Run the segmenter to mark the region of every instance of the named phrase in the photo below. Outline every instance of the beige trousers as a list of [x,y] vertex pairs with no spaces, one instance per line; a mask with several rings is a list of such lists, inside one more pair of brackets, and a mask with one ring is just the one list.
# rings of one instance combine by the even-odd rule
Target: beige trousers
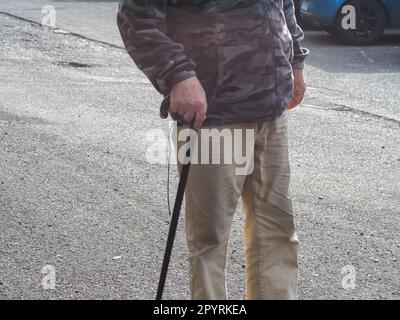
[[[225,278],[227,247],[233,217],[238,201],[241,195],[244,203],[245,222],[244,231],[247,280],[247,299],[296,299],[298,269],[297,256],[298,240],[296,236],[292,203],[289,190],[290,170],[288,147],[288,114],[286,110],[276,121],[267,123],[248,123],[234,124],[212,127],[220,131],[224,129],[232,130],[253,130],[254,138],[252,142],[246,142],[254,157],[254,165],[249,175],[238,175],[236,161],[220,161],[220,164],[192,164],[186,190],[186,228],[190,267],[190,290],[192,299],[227,299],[227,294]],[[243,151],[246,144],[244,136],[236,135],[231,148],[238,146]],[[198,154],[201,159],[201,145],[206,143],[198,133]],[[182,147],[183,143],[178,141],[178,147]],[[220,146],[220,152],[224,152],[224,147]],[[184,128],[178,127],[178,133]]]

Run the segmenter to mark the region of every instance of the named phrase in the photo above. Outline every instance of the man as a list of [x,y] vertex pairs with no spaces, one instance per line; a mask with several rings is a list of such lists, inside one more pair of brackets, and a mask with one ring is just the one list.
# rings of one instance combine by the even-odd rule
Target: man
[[[302,70],[308,50],[301,47],[303,32],[296,23],[293,0],[121,0],[118,14],[118,25],[127,50],[137,65],[147,76],[158,91],[171,97],[170,114],[181,124],[193,123],[195,129],[238,130],[253,130],[255,136],[250,148],[254,159],[253,170],[247,175],[236,174],[237,164],[230,162],[192,165],[186,191],[186,229],[189,252],[191,298],[196,299],[226,299],[225,268],[227,246],[232,219],[238,200],[242,196],[246,215],[245,230],[247,285],[247,299],[296,299],[298,265],[297,260],[297,239],[289,187],[290,168],[289,163],[287,127],[287,111],[302,102],[305,90]],[[243,138],[237,138],[232,145],[243,145]]]

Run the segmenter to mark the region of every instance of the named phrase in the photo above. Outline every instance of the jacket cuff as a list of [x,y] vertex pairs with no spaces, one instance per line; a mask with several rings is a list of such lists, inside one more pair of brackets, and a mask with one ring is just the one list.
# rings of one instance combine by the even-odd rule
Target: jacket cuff
[[178,83],[192,77],[196,76],[195,67],[196,66],[191,60],[177,67],[176,67],[165,75],[160,77],[157,81],[157,85],[159,88],[162,94],[167,95],[169,94],[173,86]]
[[294,58],[292,64],[292,68],[295,69],[304,69],[304,62],[307,57],[309,54],[309,50],[305,48],[298,48],[300,49],[296,52],[295,53]]
[[174,85],[185,80],[190,78],[196,76],[196,72],[192,69],[193,70],[183,70],[176,73],[171,76],[166,80],[166,84],[169,90],[170,91]]

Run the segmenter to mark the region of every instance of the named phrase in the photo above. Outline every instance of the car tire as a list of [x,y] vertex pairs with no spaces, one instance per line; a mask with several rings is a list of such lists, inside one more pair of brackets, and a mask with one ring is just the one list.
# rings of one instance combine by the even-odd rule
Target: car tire
[[[345,42],[352,45],[370,45],[378,42],[382,37],[386,24],[386,12],[382,5],[375,0],[350,0],[343,5],[338,14],[336,21],[336,30],[339,37],[341,39]],[[342,13],[342,8],[347,5],[351,5],[355,7],[356,11],[356,29],[343,29],[342,22],[346,15]]]

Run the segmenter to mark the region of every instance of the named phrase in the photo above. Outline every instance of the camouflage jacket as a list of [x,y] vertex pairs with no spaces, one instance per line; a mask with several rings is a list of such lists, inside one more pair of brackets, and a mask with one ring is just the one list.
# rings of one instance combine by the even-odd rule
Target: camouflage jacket
[[257,122],[272,121],[284,111],[292,95],[293,80],[292,69],[302,68],[308,51],[300,45],[304,33],[296,23],[293,0],[120,0],[117,19],[122,38],[129,54],[159,92],[167,96],[174,84],[196,75],[206,91],[208,104],[207,121],[203,124],[220,124],[232,122]]

